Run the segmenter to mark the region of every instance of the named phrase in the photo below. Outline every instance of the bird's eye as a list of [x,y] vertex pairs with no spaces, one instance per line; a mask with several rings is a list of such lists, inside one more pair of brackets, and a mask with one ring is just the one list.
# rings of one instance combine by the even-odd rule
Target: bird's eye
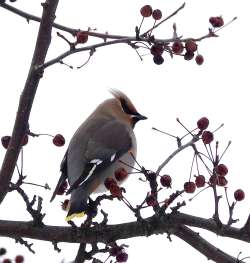
[[126,101],[123,99],[120,100],[122,108],[124,112],[130,115],[134,115],[136,113],[132,111],[131,110],[128,105]]

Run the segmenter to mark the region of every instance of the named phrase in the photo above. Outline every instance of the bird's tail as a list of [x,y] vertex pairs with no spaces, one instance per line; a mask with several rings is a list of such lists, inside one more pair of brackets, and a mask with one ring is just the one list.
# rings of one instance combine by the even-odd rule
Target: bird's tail
[[69,208],[68,213],[65,219],[67,222],[71,220],[76,217],[83,217],[88,208],[87,199],[88,201],[88,195],[80,190],[78,192],[77,190],[72,193],[71,198],[69,204]]

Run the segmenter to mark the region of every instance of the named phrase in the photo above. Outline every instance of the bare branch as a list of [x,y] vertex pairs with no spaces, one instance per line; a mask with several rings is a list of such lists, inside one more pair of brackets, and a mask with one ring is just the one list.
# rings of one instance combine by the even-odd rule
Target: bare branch
[[74,263],[84,263],[84,262],[86,258],[86,243],[81,243],[78,250]]
[[164,215],[148,217],[143,220],[150,228],[150,233],[145,229],[145,225],[141,222],[137,221],[113,225],[97,225],[92,227],[81,229],[75,235],[76,228],[57,226],[51,226],[45,225],[41,227],[33,227],[32,222],[14,221],[0,220],[0,236],[9,237],[13,238],[20,237],[36,239],[53,242],[86,243],[93,243],[100,242],[106,244],[121,239],[125,239],[142,236],[147,236],[150,234],[175,233],[176,227],[183,225],[204,229],[214,233],[217,235],[232,238],[250,243],[250,233],[248,230],[234,227],[223,224],[219,227],[213,219],[209,219],[193,216],[178,212]]
[[[33,21],[41,23],[41,18],[28,13],[16,8],[11,5],[4,3],[0,3],[0,7],[1,7],[9,11],[26,19],[28,21],[26,22]],[[67,27],[56,23],[53,23],[53,27],[57,28],[58,29],[69,33],[73,35],[76,35],[76,33],[78,30]]]
[[142,36],[148,35],[147,34],[159,26],[163,23],[168,20],[175,15],[181,10],[185,7],[185,3],[183,3],[179,8],[170,15],[164,19],[159,22],[160,23],[155,24],[152,28],[148,30],[144,33],[143,32]]
[[207,241],[202,237],[201,237],[199,233],[195,232],[187,227],[186,226],[182,226],[178,228],[178,230],[174,234],[186,242],[201,253],[206,256],[208,260],[212,260],[216,262],[223,263],[234,263],[238,262],[239,263],[244,261],[240,261],[224,252],[213,245]]
[[168,164],[170,160],[174,158],[177,154],[186,148],[194,145],[194,144],[198,139],[198,138],[194,136],[192,140],[189,142],[177,148],[177,150],[176,150],[171,154],[169,156],[158,168],[156,172],[157,175],[159,175],[159,174],[164,167]]
[[56,10],[59,0],[47,0],[43,5],[43,13],[41,21],[38,35],[35,49],[30,67],[29,73],[26,81],[24,89],[20,98],[19,105],[15,122],[11,138],[8,149],[7,149],[0,173],[0,204],[6,196],[8,189],[8,187],[12,177],[21,147],[21,143],[24,136],[27,130],[28,126],[28,122],[33,102],[40,79],[42,76],[42,71],[37,71],[36,68],[39,65],[43,64],[51,41],[51,35],[52,25],[55,18],[55,14]]

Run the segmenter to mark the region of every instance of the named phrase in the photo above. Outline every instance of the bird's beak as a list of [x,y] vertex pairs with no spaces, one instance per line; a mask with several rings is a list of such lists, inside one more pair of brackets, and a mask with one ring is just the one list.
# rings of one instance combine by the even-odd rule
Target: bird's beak
[[136,118],[139,120],[144,120],[149,119],[147,117],[140,114],[136,115]]

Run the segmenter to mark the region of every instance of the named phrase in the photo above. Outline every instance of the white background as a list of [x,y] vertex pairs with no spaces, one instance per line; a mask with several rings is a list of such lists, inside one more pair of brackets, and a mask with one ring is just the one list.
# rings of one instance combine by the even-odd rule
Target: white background
[[[220,37],[205,40],[199,43],[199,51],[204,57],[205,61],[202,66],[197,66],[195,61],[185,61],[180,57],[171,58],[166,54],[164,64],[160,66],[154,65],[151,55],[144,56],[142,63],[135,51],[123,44],[98,49],[89,64],[80,70],[72,70],[62,65],[56,65],[46,70],[38,89],[30,119],[31,130],[38,133],[63,134],[68,142],[76,128],[91,113],[98,103],[111,96],[108,92],[108,88],[117,88],[128,94],[140,113],[148,116],[148,120],[138,124],[135,130],[138,138],[138,161],[149,169],[156,169],[159,165],[176,147],[175,141],[168,137],[152,131],[152,126],[177,135],[183,135],[185,131],[174,121],[178,116],[190,129],[194,128],[198,119],[204,115],[210,119],[211,131],[224,122],[225,127],[216,133],[216,138],[220,141],[221,151],[231,139],[233,143],[223,162],[229,167],[229,196],[233,201],[233,191],[238,188],[244,188],[247,198],[236,206],[235,212],[240,221],[237,226],[243,225],[249,213],[249,134],[250,130],[249,121],[249,8],[247,0],[215,1],[188,0],[184,10],[160,27],[155,33],[157,37],[168,38],[172,36],[172,23],[176,21],[178,34],[188,37],[198,37],[206,34],[209,26],[208,20],[210,16],[223,15],[224,21],[230,21],[233,17],[238,16],[238,20],[219,32]],[[11,133],[20,94],[24,85],[33,52],[38,26],[35,21],[28,24],[25,20],[0,8],[0,90],[0,137]],[[103,1],[72,1],[60,0],[56,22],[72,27],[85,30],[89,27],[96,27],[100,33],[107,31],[111,34],[134,35],[134,29],[141,21],[139,9],[150,2],[140,1],[117,1],[113,0]],[[172,243],[164,235],[122,241],[128,245],[129,262],[165,262],[170,259],[179,262],[188,258],[194,262],[207,262],[207,259],[185,243],[174,237]],[[32,138],[24,150],[24,171],[30,182],[48,184],[53,188],[59,176],[59,165],[67,146],[60,148],[54,146],[49,137]],[[59,254],[54,250],[51,243],[34,241],[35,256],[27,252],[26,248],[15,244],[14,240],[0,238],[0,247],[5,246],[9,251],[9,258],[19,253],[25,255],[26,262],[61,262],[62,258],[68,261],[74,258],[79,245],[59,244],[63,251]],[[53,225],[66,225],[64,220],[65,214],[60,208],[60,202],[64,198],[58,198],[50,205],[49,200],[51,193],[38,188],[25,186],[25,190],[32,196],[39,193],[44,199],[43,210],[46,214],[45,223]],[[173,177],[173,190],[181,189],[184,182],[188,179],[192,156],[191,150],[179,155],[164,171]],[[0,218],[12,220],[31,220],[22,200],[17,194],[11,192],[0,206]],[[213,213],[213,205],[212,192],[208,190],[189,203],[182,211],[209,218]],[[217,237],[207,232],[202,232],[204,237],[235,257],[241,250],[245,256],[249,256],[247,244]],[[120,202],[104,203],[109,215],[110,223],[126,222],[135,218]],[[126,182],[127,196],[134,204],[143,198],[148,188],[135,176]],[[40,16],[42,9],[39,1],[29,0],[19,0],[14,5],[27,12]],[[183,3],[179,1],[163,1],[157,0],[150,3],[155,8],[161,9],[164,17],[168,15]],[[52,42],[47,59],[53,58],[68,49],[66,43],[57,37],[54,29]],[[88,57],[88,53],[80,53],[64,61],[74,66],[80,66]],[[222,219],[227,220],[227,209],[224,197],[220,203],[226,208],[221,211]],[[144,25],[145,30],[152,26],[153,20],[147,19]],[[4,157],[5,150],[0,148],[0,161]],[[165,198],[171,191],[165,191]],[[190,196],[182,196],[186,201]]]

